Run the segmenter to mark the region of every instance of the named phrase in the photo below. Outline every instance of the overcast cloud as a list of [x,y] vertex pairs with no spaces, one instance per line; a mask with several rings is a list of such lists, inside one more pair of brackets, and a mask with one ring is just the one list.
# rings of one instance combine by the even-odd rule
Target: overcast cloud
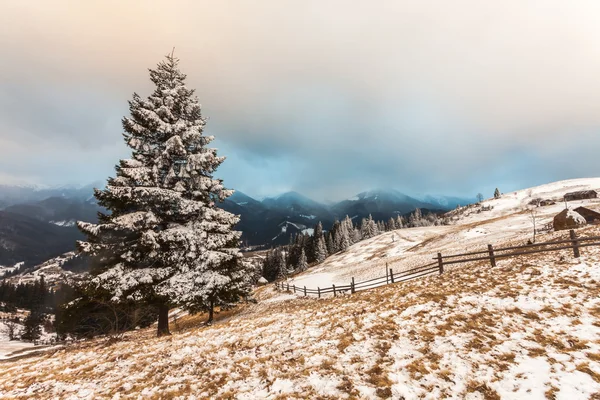
[[596,1],[362,1],[106,1],[37,1],[3,0],[0,7],[0,180],[56,184],[76,182],[83,183],[106,179],[119,158],[129,156],[121,135],[120,118],[128,112],[127,101],[134,91],[146,96],[151,90],[146,68],[154,66],[174,45],[190,87],[196,88],[208,121],[207,132],[216,136],[216,145],[228,158],[217,174],[227,185],[258,197],[294,189],[317,199],[338,199],[373,187],[393,187],[408,193],[488,194],[497,186],[506,191],[561,179],[600,175],[600,3]]

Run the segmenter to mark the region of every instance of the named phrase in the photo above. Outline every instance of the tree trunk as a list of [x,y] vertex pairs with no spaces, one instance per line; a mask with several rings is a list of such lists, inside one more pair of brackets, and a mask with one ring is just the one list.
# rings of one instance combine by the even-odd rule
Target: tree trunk
[[160,303],[158,306],[158,311],[159,315],[158,322],[157,336],[159,337],[161,336],[170,335],[168,315],[169,309],[168,305],[165,303]]
[[209,311],[209,315],[208,319],[206,323],[207,325],[212,324],[213,320],[214,312],[214,301],[212,300],[210,300]]

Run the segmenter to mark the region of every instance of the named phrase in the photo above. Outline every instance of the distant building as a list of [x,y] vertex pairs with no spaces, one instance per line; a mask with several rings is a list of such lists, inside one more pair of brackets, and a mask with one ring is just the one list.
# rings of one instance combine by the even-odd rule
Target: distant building
[[583,191],[571,192],[564,195],[564,200],[566,201],[570,201],[581,200],[598,198],[598,192],[595,190],[585,190]]
[[574,211],[581,215],[586,220],[588,224],[600,224],[600,213],[590,209],[583,207],[579,207],[574,209]]
[[553,220],[553,227],[555,231],[563,230],[568,229],[575,229],[586,225],[587,221],[583,216],[571,209],[565,209],[555,216]]

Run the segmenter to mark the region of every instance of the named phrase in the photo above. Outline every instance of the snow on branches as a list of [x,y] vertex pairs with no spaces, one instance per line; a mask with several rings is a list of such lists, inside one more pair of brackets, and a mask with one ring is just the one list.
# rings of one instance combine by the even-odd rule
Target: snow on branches
[[129,104],[130,116],[122,119],[125,143],[132,149],[131,158],[120,161],[116,168],[116,177],[108,179],[107,187],[94,193],[99,203],[112,213],[100,215],[99,224],[79,223],[79,229],[87,235],[87,241],[79,243],[79,250],[96,258],[95,282],[111,290],[115,300],[130,298],[212,312],[213,306],[234,303],[247,294],[249,275],[238,249],[239,233],[232,229],[240,218],[216,207],[216,203],[222,201],[234,192],[224,188],[221,180],[213,178],[213,173],[226,158],[217,156],[217,149],[205,147],[215,138],[203,134],[205,123],[197,97],[185,85],[185,75],[178,69],[178,60],[171,55],[150,71],[150,78],[155,85],[155,91],[145,100],[135,93]]

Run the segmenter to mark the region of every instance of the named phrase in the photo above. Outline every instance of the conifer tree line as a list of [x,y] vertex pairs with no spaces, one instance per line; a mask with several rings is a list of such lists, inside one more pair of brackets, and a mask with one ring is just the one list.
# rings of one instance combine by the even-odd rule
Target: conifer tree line
[[292,274],[305,271],[310,264],[323,262],[329,256],[346,250],[352,245],[360,241],[374,237],[382,233],[405,228],[444,225],[449,224],[449,220],[445,217],[440,218],[436,213],[428,213],[424,216],[421,210],[417,208],[409,215],[407,219],[400,215],[396,217],[391,217],[386,221],[376,221],[370,216],[362,219],[358,225],[347,215],[342,221],[336,220],[329,231],[324,232],[321,221],[315,225],[312,235],[304,234],[298,234],[290,238],[290,243],[267,251],[262,267],[262,276],[269,281],[284,279]]
[[[25,309],[30,311],[26,318],[22,321],[15,317],[2,322],[6,326],[14,328],[9,330],[9,337],[12,341],[17,338],[26,341],[35,341],[40,338],[42,331],[42,325],[46,325],[49,330],[52,327],[48,316],[57,312],[57,311],[64,302],[64,291],[61,286],[55,290],[48,287],[42,275],[40,279],[32,283],[23,283],[15,285],[5,281],[0,282],[0,310],[9,313],[13,313],[20,309]],[[23,329],[18,334],[15,328],[16,324],[23,325]]]
[[0,311],[12,312],[19,308],[46,313],[54,313],[61,300],[61,294],[60,290],[55,290],[48,288],[46,283],[42,276],[42,278],[32,283],[22,283],[15,285],[5,281],[0,282]]

